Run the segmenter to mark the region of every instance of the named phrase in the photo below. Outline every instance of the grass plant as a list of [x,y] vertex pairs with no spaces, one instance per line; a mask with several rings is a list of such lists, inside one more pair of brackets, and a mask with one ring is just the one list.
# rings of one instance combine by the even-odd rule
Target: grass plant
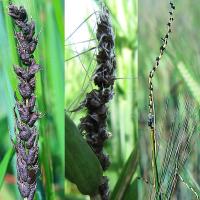
[[[36,77],[37,82],[36,93],[37,100],[36,105],[44,116],[37,125],[40,133],[39,144],[40,149],[39,154],[40,171],[38,175],[36,195],[35,199],[63,199],[64,193],[64,105],[64,68],[63,64],[64,56],[64,8],[63,10],[64,1],[54,1],[48,2],[44,1],[18,0],[11,1],[18,6],[23,5],[29,14],[35,21],[36,33],[39,33],[38,37],[39,42],[35,56],[37,63],[41,65],[41,70]],[[1,160],[2,162],[0,171],[4,172],[1,176],[1,181],[0,199],[19,199],[20,197],[16,183],[16,165],[14,153],[10,153],[12,145],[10,141],[10,136],[14,138],[14,116],[12,112],[14,105],[14,92],[17,88],[17,79],[13,70],[13,64],[19,64],[16,46],[16,41],[13,36],[14,34],[14,27],[11,19],[7,14],[10,0],[0,1],[0,27],[1,31],[0,36],[1,45],[0,52],[0,69],[1,73],[0,84],[1,91],[0,104],[1,111],[0,122],[0,131],[4,140],[1,140]]]

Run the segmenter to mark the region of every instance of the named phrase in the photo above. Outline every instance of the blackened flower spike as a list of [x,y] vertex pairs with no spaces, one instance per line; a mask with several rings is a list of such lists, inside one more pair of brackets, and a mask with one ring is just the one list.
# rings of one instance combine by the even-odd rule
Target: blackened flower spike
[[40,70],[40,66],[36,62],[33,54],[37,46],[38,38],[34,36],[35,32],[35,23],[31,20],[29,23],[27,12],[23,6],[18,7],[10,3],[8,13],[12,18],[18,31],[15,32],[15,35],[17,43],[17,49],[18,53],[22,66],[14,65],[14,70],[19,80],[18,89],[22,99],[21,101],[18,99],[16,93],[15,96],[16,103],[14,109],[14,113],[16,126],[15,129],[16,139],[16,143],[12,140],[14,146],[16,151],[17,157],[17,182],[20,193],[23,198],[29,200],[33,200],[36,189],[36,183],[38,168],[38,132],[35,123],[40,117],[40,113],[35,109],[36,98],[35,93],[35,74]]
[[[97,64],[97,68],[94,74],[93,80],[97,88],[86,94],[86,98],[81,104],[81,108],[84,106],[87,110],[87,115],[79,120],[81,121],[79,126],[81,131],[85,136],[87,142],[96,155],[99,160],[103,170],[106,171],[110,164],[108,155],[104,152],[103,148],[106,141],[111,135],[107,130],[106,121],[107,121],[108,109],[107,103],[111,100],[114,94],[113,87],[115,78],[116,64],[115,52],[114,43],[114,35],[112,27],[110,20],[110,15],[108,9],[104,6],[102,6],[102,10],[100,13],[99,18],[97,24],[97,28],[96,35],[98,42],[98,52],[96,56]],[[98,193],[101,197],[102,200],[109,200],[109,193],[108,178],[103,175],[101,184],[100,184]]]

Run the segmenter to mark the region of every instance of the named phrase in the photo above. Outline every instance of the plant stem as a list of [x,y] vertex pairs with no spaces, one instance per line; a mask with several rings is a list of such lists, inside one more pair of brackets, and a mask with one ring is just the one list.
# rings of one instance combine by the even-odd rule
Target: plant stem
[[158,173],[158,169],[156,159],[156,146],[155,133],[155,129],[151,129],[151,134],[152,150],[152,165],[154,177],[154,183],[156,190],[156,192],[158,192],[160,187]]
[[[152,146],[152,165],[154,181],[154,185],[156,190],[156,193],[159,193],[160,189],[159,177],[158,173],[158,169],[156,157],[157,153],[156,142],[156,116],[154,108],[154,99],[152,95],[152,110],[153,118],[152,125],[150,129],[151,130],[150,133],[151,140]],[[161,194],[159,194],[159,199],[161,200],[162,198],[161,199]]]
[[152,82],[154,75],[156,71],[159,66],[161,58],[162,58],[163,54],[166,49],[168,43],[168,39],[171,32],[171,25],[174,19],[173,16],[173,10],[175,10],[175,7],[173,3],[171,2],[170,1],[170,5],[171,9],[169,13],[171,15],[167,24],[168,28],[167,32],[164,37],[165,38],[162,38],[163,43],[160,48],[160,53],[158,57],[156,57],[156,59],[155,64],[154,64],[152,69],[149,74],[149,107],[148,126],[150,127],[151,133],[150,131],[152,146],[152,164],[154,179],[154,185],[156,189],[156,193],[159,193],[159,199],[161,200],[162,198],[160,192],[160,185],[159,181],[157,164],[156,160],[156,156],[157,152],[156,151],[156,129],[155,131],[156,126],[156,122],[155,118],[156,118],[154,106],[154,101],[153,82]]

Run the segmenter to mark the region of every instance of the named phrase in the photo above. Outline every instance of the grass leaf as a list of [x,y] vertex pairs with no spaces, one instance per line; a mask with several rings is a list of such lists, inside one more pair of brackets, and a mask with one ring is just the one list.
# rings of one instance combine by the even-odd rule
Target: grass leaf
[[197,81],[196,82],[190,73],[187,69],[185,65],[183,63],[179,63],[177,66],[178,69],[190,91],[198,103],[200,104],[200,86]]
[[134,180],[134,182],[130,184],[126,191],[124,195],[123,200],[126,200],[135,199],[135,200],[139,198],[138,195],[138,180],[136,180],[138,179]]
[[138,162],[138,155],[137,148],[135,148],[132,152],[123,169],[122,170],[121,174],[113,191],[111,196],[111,200],[121,200],[124,196],[126,191],[129,186],[133,176],[136,170]]
[[86,195],[93,195],[95,191],[97,191],[98,187],[100,184],[101,179],[102,175],[102,169],[98,160],[96,156],[88,145],[83,138],[80,133],[76,126],[70,118],[66,115],[65,118],[65,135],[66,133],[65,142],[66,146],[65,151],[65,159],[66,166],[65,170],[66,178],[70,180],[72,182],[76,184],[81,193],[85,194]]
[[189,170],[185,168],[184,167],[181,173],[181,177],[183,180],[183,181],[189,190],[190,190],[197,196],[195,197],[199,197],[196,199],[199,199],[200,195],[200,187],[196,181],[195,180],[193,176]]
[[14,150],[15,149],[12,148],[8,149],[8,150],[5,155],[1,161],[0,166],[0,190],[3,184],[4,178],[9,164],[14,154]]

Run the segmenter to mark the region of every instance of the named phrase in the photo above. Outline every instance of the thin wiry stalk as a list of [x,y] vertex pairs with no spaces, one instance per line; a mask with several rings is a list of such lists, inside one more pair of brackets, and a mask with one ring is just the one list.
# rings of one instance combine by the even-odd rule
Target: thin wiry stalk
[[87,17],[74,31],[68,36],[66,40],[69,40],[78,29],[90,18],[95,14],[96,14],[97,11],[95,11]]
[[96,48],[97,47],[93,47],[89,49],[80,53],[79,54],[69,58],[64,61],[68,61],[80,56],[81,55],[86,53],[92,50],[95,50]]
[[[86,76],[90,76],[87,74],[86,75],[83,82],[80,93],[69,106],[67,109],[67,111],[73,113],[71,112],[75,112],[80,110],[84,107],[84,103],[83,105],[81,104],[80,106],[76,106],[79,104],[79,99],[83,97],[85,94],[87,90],[92,83],[91,84],[92,80],[92,77],[89,81],[85,87],[84,87],[86,80]],[[90,64],[89,62],[89,67],[87,68],[87,72],[88,71],[93,62],[96,52],[96,49],[92,55],[92,58]]]
[[27,13],[23,6],[17,7],[11,4],[9,7],[9,14],[12,18],[15,24],[18,31],[15,32],[15,38],[16,36],[18,54],[21,62],[21,66],[14,66],[14,70],[19,80],[18,88],[22,101],[18,100],[17,96],[15,93],[16,104],[14,110],[16,125],[15,131],[16,137],[16,145],[12,139],[12,141],[16,151],[17,157],[17,182],[20,193],[23,198],[27,200],[33,200],[36,189],[36,181],[38,169],[38,132],[35,123],[38,119],[40,117],[40,113],[35,110],[36,97],[34,93],[35,89],[35,74],[39,71],[40,67],[36,62],[34,58],[33,54],[36,48],[38,42],[38,38],[34,37],[35,31],[35,23],[31,20],[29,23]]
[[[114,93],[113,91],[113,87],[115,79],[116,62],[115,58],[114,45],[114,36],[109,16],[109,13],[106,7],[102,6],[102,11],[100,12],[99,19],[97,23],[97,31],[96,35],[98,42],[98,52],[96,56],[97,64],[97,68],[94,74],[93,78],[94,84],[98,87],[85,95],[87,96],[79,108],[85,107],[87,109],[87,113],[86,117],[81,118],[80,129],[85,137],[87,142],[94,152],[99,160],[103,170],[105,171],[108,167],[110,163],[108,156],[104,153],[103,149],[105,141],[110,137],[110,133],[106,129],[106,125],[107,115],[108,109],[107,104],[112,98]],[[106,176],[102,176],[102,181],[99,187],[98,196],[99,194],[102,200],[109,200],[109,192],[108,179]]]
[[97,40],[95,39],[91,39],[83,41],[82,41],[71,43],[64,46],[71,46],[79,44],[86,43]]
[[[79,53],[75,50],[71,50],[76,53],[76,54],[77,55],[72,57],[74,58],[78,57],[81,64],[83,68],[86,73],[86,75],[84,77],[83,83],[81,85],[80,93],[72,102],[67,109],[68,112],[70,112],[70,116],[72,112],[75,112],[80,110],[84,107],[83,105],[79,106],[77,105],[80,103],[80,99],[84,96],[90,85],[93,90],[92,82],[93,80],[90,74],[89,73],[91,66],[95,59],[94,60],[97,51],[97,47],[98,47],[96,43],[97,39],[93,39],[94,36],[92,36],[92,38],[88,40],[87,39],[88,43],[89,41],[87,50],[82,53]],[[86,53],[91,51],[94,50],[92,53],[91,59],[87,68],[84,65],[81,59],[81,54]],[[88,48],[90,47],[90,43],[91,41],[95,41],[95,45],[94,43],[95,48]],[[81,24],[82,25],[90,18],[88,18],[82,22],[78,27],[80,28]],[[92,31],[93,33],[96,27],[96,23],[92,29]],[[87,77],[89,81],[85,87],[85,85]],[[97,12],[96,10],[93,14],[96,14]],[[72,59],[73,58],[69,58],[68,61]],[[94,15],[90,15],[92,16]],[[76,30],[78,30],[77,28]],[[77,44],[76,42],[75,44]]]
[[160,184],[159,183],[158,171],[156,157],[157,152],[156,143],[156,119],[154,107],[154,103],[153,84],[152,80],[156,71],[156,70],[158,67],[163,54],[167,46],[169,35],[171,32],[171,25],[174,19],[173,18],[173,11],[175,10],[175,6],[174,5],[171,1],[170,4],[171,9],[169,13],[170,13],[170,17],[168,23],[167,22],[168,30],[166,34],[162,39],[163,43],[160,48],[160,53],[156,60],[155,64],[149,74],[149,108],[148,123],[149,128],[150,126],[151,133],[150,131],[152,146],[152,165],[154,177],[154,184],[156,188],[156,191],[159,191]]

